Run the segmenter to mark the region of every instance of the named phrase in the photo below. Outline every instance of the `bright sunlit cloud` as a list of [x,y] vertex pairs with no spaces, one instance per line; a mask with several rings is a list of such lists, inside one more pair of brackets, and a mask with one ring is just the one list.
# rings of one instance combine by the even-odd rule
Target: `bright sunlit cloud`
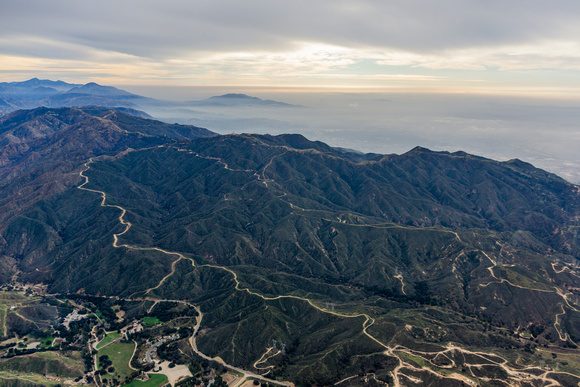
[[580,70],[580,42],[568,41],[541,41],[534,44],[527,44],[516,46],[508,46],[485,48],[473,48],[453,50],[447,50],[441,53],[428,55],[399,51],[386,52],[376,63],[387,66],[409,66],[433,69],[472,70],[484,71],[489,68],[494,68],[501,71],[557,69],[562,70]]
[[580,3],[562,0],[547,3],[518,0],[507,2],[485,2],[444,0],[437,2],[415,0],[395,3],[366,0],[311,1],[301,0],[272,2],[261,0],[246,2],[227,0],[208,2],[133,0],[118,2],[104,0],[98,4],[86,2],[24,0],[3,4],[0,23],[0,73],[5,81],[26,79],[32,76],[81,82],[92,80],[119,85],[154,84],[221,86],[233,85],[285,87],[353,87],[375,89],[410,88],[437,91],[510,91],[524,94],[531,90],[580,95]]

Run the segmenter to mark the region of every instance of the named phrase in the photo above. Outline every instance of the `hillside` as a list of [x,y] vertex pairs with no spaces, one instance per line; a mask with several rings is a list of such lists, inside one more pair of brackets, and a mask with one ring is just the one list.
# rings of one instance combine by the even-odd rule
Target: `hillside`
[[[86,117],[94,128],[106,122],[111,140],[120,129],[125,137],[111,142],[99,154],[111,154],[131,148],[136,150],[100,158],[95,150],[71,158],[67,183],[57,192],[31,199],[25,210],[3,219],[0,249],[2,265],[20,271],[19,280],[47,284],[49,293],[81,293],[135,300],[178,300],[198,305],[203,317],[196,344],[201,352],[256,373],[302,385],[330,385],[348,377],[351,385],[367,385],[370,375],[385,383],[451,385],[465,381],[503,383],[580,382],[578,363],[567,359],[565,366],[548,355],[553,350],[568,359],[577,355],[580,338],[580,288],[578,222],[580,218],[580,188],[519,160],[499,162],[463,153],[434,152],[420,147],[401,155],[363,155],[333,148],[297,135],[266,136],[238,135],[192,138],[183,127],[162,126],[117,112],[84,109],[28,131],[24,139],[40,138],[76,125]],[[562,367],[568,374],[538,369],[549,360],[551,369]],[[2,133],[20,133],[6,119]],[[5,156],[15,169],[17,156]],[[164,127],[166,137],[152,136]],[[58,151],[50,151],[59,166]]]
[[2,192],[0,199],[0,229],[5,229],[8,220],[21,213],[35,203],[74,187],[78,179],[78,171],[82,164],[92,157],[117,154],[128,149],[140,149],[159,145],[180,140],[213,135],[211,131],[191,126],[172,125],[138,117],[123,111],[97,107],[87,108],[61,108],[57,109],[41,108],[17,111],[0,118],[0,188]]

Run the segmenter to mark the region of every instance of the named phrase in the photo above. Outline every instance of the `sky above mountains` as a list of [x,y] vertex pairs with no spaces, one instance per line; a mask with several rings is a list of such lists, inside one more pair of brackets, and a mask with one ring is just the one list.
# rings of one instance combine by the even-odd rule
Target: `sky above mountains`
[[3,2],[0,8],[0,74],[4,81],[23,80],[34,76],[83,83],[90,80],[105,84],[263,87],[283,89],[302,88],[397,91],[458,92],[552,96],[575,99],[580,89],[580,4],[574,1],[461,1],[457,0],[388,2],[363,0],[335,1],[177,1],[166,2],[141,0],[88,2],[23,0],[16,2]]

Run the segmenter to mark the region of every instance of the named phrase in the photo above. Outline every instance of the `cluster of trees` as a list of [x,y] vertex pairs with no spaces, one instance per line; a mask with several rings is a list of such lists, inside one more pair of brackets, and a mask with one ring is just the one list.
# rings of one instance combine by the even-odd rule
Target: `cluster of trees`
[[415,290],[413,294],[403,295],[400,291],[400,287],[395,286],[391,288],[385,288],[373,285],[369,286],[359,284],[356,286],[362,286],[367,294],[368,295],[378,295],[403,304],[411,306],[415,304],[438,306],[440,306],[444,304],[442,300],[438,299],[432,292],[429,287],[427,281],[419,281],[415,283]]
[[[203,383],[203,385],[207,385],[211,379],[210,377],[200,377],[194,376],[179,382],[175,385],[178,387],[194,387],[198,386]],[[218,374],[213,378],[214,382],[213,382],[212,386],[219,387],[228,387],[228,384],[225,382],[220,374]]]
[[99,362],[99,366],[100,368],[97,372],[102,375],[104,375],[108,373],[114,373],[115,370],[112,364],[113,364],[108,355],[103,355],[98,358]]
[[193,307],[188,306],[184,307],[180,304],[175,302],[161,302],[156,305],[153,309],[149,315],[152,317],[157,317],[160,321],[165,322],[169,321],[178,317],[189,316],[193,317],[198,315],[196,311]]
[[116,313],[112,308],[115,301],[108,298],[84,295],[76,295],[68,297],[80,303],[84,304],[86,308],[95,311],[99,311],[101,314],[101,320],[104,320],[110,330],[116,330],[122,327],[122,324],[118,320]]
[[81,320],[70,322],[68,331],[64,326],[60,326],[56,331],[59,337],[64,338],[68,343],[72,343],[79,339],[82,335],[83,341],[81,345],[85,343],[92,328],[98,321],[94,315],[91,315]]
[[50,348],[37,348],[31,349],[21,348],[23,349],[15,348],[10,348],[7,353],[4,357],[9,358],[16,356],[29,354],[39,352],[53,351],[61,348],[56,348],[52,347]]
[[222,364],[204,359],[198,358],[200,359],[189,364],[189,369],[193,376],[177,383],[176,387],[194,387],[202,384],[207,385],[211,379],[215,380],[212,386],[221,387],[227,387],[228,385],[223,379],[221,375],[227,372],[227,368],[222,365]]
[[175,363],[184,363],[184,355],[179,350],[179,344],[175,342],[167,342],[158,347],[157,352],[158,356],[163,359]]

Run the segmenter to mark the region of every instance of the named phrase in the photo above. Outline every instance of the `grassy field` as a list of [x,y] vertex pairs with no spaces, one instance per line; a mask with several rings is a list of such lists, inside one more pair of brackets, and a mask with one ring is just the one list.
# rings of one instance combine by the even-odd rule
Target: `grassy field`
[[140,381],[136,380],[131,382],[131,383],[125,385],[124,387],[158,387],[163,385],[168,382],[168,377],[162,374],[148,374],[149,378],[149,380],[145,381]]
[[415,363],[420,367],[422,367],[426,366],[426,363],[424,359],[420,357],[409,354],[409,353],[397,351],[397,355],[403,358],[407,361],[409,361]]
[[125,343],[115,342],[103,348],[98,351],[98,357],[105,355],[108,355],[110,360],[111,360],[115,369],[114,375],[105,375],[105,377],[111,377],[117,378],[119,375],[121,380],[131,375],[133,371],[129,366],[129,363],[135,347],[135,343]]
[[48,352],[40,352],[35,354],[35,355],[48,360],[58,360],[69,368],[78,370],[81,374],[84,369],[83,360],[80,351],[71,351],[66,353],[66,357],[62,352]]
[[35,301],[39,299],[35,297],[25,297],[24,292],[8,291],[0,291],[0,305],[9,307],[15,304],[19,303]]
[[0,305],[0,334],[3,336],[7,335],[5,322],[8,314],[8,307],[4,305]]
[[120,337],[122,335],[118,332],[114,331],[112,332],[107,333],[107,334],[97,345],[97,350],[101,349],[102,348],[106,345],[110,343],[114,340]]
[[50,381],[45,378],[42,375],[36,374],[17,372],[10,372],[0,371],[0,385],[4,386],[21,385],[26,385],[32,383],[39,385],[48,386],[52,386],[61,385],[62,382],[54,381]]
[[520,268],[516,267],[498,267],[497,269],[500,278],[506,279],[512,283],[516,285],[532,289],[537,289],[544,290],[548,291],[553,290],[553,286],[543,278],[537,274],[529,272]]
[[46,379],[44,375],[52,377],[73,379],[83,375],[84,366],[79,352],[70,352],[66,356],[60,353],[54,352],[43,352],[34,354],[5,359],[0,359],[0,385],[25,385],[28,383],[35,383],[41,385],[51,385],[62,384],[62,381],[53,381]]
[[161,323],[161,319],[160,321],[157,317],[146,317],[142,318],[143,325],[153,326]]
[[48,336],[50,337],[39,339],[37,340],[41,342],[39,348],[50,348],[55,338],[54,336]]

